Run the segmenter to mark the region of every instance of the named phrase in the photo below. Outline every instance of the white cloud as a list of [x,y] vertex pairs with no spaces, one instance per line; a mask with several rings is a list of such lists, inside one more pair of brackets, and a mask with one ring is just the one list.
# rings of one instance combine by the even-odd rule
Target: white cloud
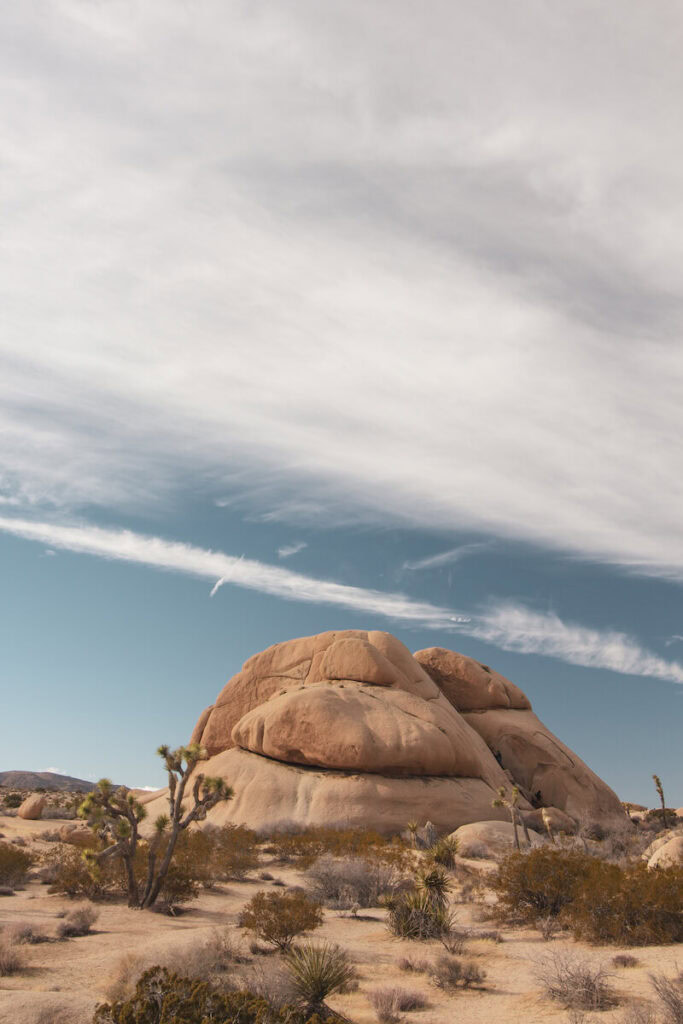
[[665,660],[641,647],[632,637],[616,631],[601,631],[562,621],[553,613],[539,613],[510,602],[493,605],[482,613],[466,614],[425,602],[414,601],[401,593],[389,593],[317,579],[277,566],[128,531],[107,530],[87,525],[65,525],[0,517],[0,531],[74,552],[130,562],[215,580],[212,597],[220,586],[229,583],[286,599],[337,606],[409,624],[472,636],[505,650],[550,656],[573,664],[683,683],[683,664]]
[[663,659],[640,646],[632,637],[617,631],[592,629],[578,624],[565,622],[552,612],[540,613],[515,603],[502,602],[494,605],[476,620],[470,634],[506,650],[550,656],[577,665],[611,670],[622,673],[663,679],[683,684],[683,665]]
[[669,646],[675,643],[679,642],[683,642],[683,636],[675,634],[668,638],[665,642],[665,646]]
[[418,571],[440,568],[454,563],[480,550],[485,549],[491,546],[489,542],[477,542],[459,546],[418,560],[404,562],[402,568],[407,570]]
[[680,437],[683,433],[681,318],[683,238],[675,214],[683,201],[683,129],[676,100],[683,88],[683,65],[672,42],[683,32],[683,11],[664,0],[622,0],[616,20],[609,5],[407,3],[371,5],[356,0],[243,5],[152,0],[140,5],[57,0],[49,5],[4,4],[0,13],[3,114],[3,245],[10,254],[0,288],[6,330],[0,343],[0,490],[14,500],[37,503],[127,505],[166,500],[187,489],[220,499],[236,489],[276,516],[362,517],[503,535],[682,579]]
[[298,553],[307,547],[307,543],[302,541],[294,542],[288,545],[281,546],[277,552],[279,558],[284,559],[288,558]]

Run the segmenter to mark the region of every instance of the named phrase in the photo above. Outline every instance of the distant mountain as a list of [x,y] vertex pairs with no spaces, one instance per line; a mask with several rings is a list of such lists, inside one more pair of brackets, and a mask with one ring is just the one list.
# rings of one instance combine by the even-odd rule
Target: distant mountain
[[15,771],[0,772],[0,786],[21,790],[35,790],[41,787],[50,791],[72,792],[81,791],[91,791],[94,787],[94,782],[49,772]]

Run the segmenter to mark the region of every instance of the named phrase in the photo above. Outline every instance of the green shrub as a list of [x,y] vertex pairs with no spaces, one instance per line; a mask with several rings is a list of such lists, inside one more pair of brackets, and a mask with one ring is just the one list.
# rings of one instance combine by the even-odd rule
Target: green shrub
[[327,997],[337,992],[348,991],[355,981],[356,972],[346,952],[338,946],[327,943],[318,944],[308,943],[292,949],[285,955],[285,964],[291,979],[297,999],[309,1012],[316,1012],[325,1009],[324,1002]]
[[498,896],[500,916],[534,923],[556,917],[570,929],[574,937],[593,943],[615,943],[623,945],[647,945],[679,942],[683,940],[683,867],[662,868],[652,871],[642,862],[624,867],[581,853],[538,848],[527,854],[512,854],[502,862],[492,884]]
[[557,916],[574,898],[576,892],[587,876],[595,859],[579,852],[557,850],[546,847],[539,847],[527,853],[511,853],[500,863],[497,874],[491,879],[491,884],[498,897],[498,913],[505,918],[514,918],[526,922],[533,923],[542,918]]
[[24,798],[21,794],[14,793],[10,793],[5,797],[3,802],[5,807],[11,809],[15,809],[19,807],[22,803]]
[[320,904],[299,891],[285,892],[281,893],[261,891],[255,894],[240,914],[239,925],[255,933],[258,938],[283,950],[288,949],[295,938],[313,930],[323,924],[323,914]]
[[672,867],[649,870],[643,862],[622,869],[617,865],[595,860],[573,899],[564,912],[563,917],[575,938],[598,944],[614,943],[621,945],[652,945],[683,942],[683,867]]
[[212,1022],[219,1024],[326,1024],[316,1014],[312,1017],[291,1007],[277,1008],[264,999],[247,992],[222,993],[207,982],[182,977],[157,966],[146,971],[138,981],[133,996],[128,1000],[100,1005],[95,1012],[93,1024],[208,1024]]
[[110,861],[98,867],[90,867],[84,859],[81,851],[73,847],[61,846],[50,851],[43,861],[41,872],[43,879],[49,883],[49,892],[68,896],[73,898],[102,899],[114,892],[116,887],[115,865]]
[[0,885],[15,887],[21,885],[25,882],[29,869],[33,862],[33,857],[29,853],[14,845],[0,842]]
[[422,940],[441,939],[449,935],[452,928],[452,918],[445,906],[435,903],[426,891],[413,890],[393,898],[387,902],[389,912],[387,925],[391,933],[401,938]]
[[255,869],[259,864],[258,841],[256,833],[243,826],[228,825],[212,833],[214,848],[212,865],[215,876],[222,879],[241,879],[250,871]]
[[267,849],[282,860],[288,862],[293,861],[301,868],[309,867],[315,860],[326,854],[336,857],[357,857],[366,860],[376,860],[402,870],[412,866],[412,852],[399,836],[388,838],[372,830],[362,829],[337,829],[320,827],[289,834],[277,833],[269,837]]

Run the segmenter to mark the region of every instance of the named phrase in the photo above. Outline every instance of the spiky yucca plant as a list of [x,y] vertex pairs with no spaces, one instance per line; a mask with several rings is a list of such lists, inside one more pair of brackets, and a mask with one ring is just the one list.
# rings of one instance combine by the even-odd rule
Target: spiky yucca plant
[[325,1008],[325,998],[346,988],[354,981],[356,973],[345,951],[339,946],[326,942],[320,944],[308,943],[292,948],[285,956],[285,965],[292,981],[297,998],[310,1014]]
[[458,845],[457,839],[453,837],[442,837],[427,854],[428,861],[442,866],[446,868],[453,868],[455,865],[455,861]]
[[433,865],[418,872],[415,878],[415,885],[418,892],[426,894],[432,904],[436,907],[445,908],[447,904],[451,883],[447,873],[440,865]]

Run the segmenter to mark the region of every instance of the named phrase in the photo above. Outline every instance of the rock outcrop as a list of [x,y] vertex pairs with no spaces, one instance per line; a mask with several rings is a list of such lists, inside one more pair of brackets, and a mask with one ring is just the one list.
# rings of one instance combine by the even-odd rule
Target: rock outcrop
[[[494,858],[511,852],[515,848],[513,824],[509,821],[481,821],[461,826],[453,832],[451,837],[457,841],[457,853],[463,857],[487,857]],[[544,840],[536,831],[529,831],[529,842],[527,840],[522,827],[518,825],[517,834],[521,849],[543,845]]]
[[40,794],[32,794],[22,802],[17,811],[18,816],[26,820],[40,820],[46,801],[44,796]]
[[677,835],[668,839],[652,853],[647,862],[650,869],[676,866],[677,868],[683,866],[683,836]]
[[599,821],[624,816],[623,808],[617,796],[581,759],[546,728],[533,712],[526,696],[510,681],[474,660],[443,648],[431,648],[416,652],[415,657],[458,709],[466,721],[483,739],[526,796],[537,806],[554,806],[574,818],[591,818]]
[[[399,640],[385,632],[351,630],[325,633],[280,643],[250,658],[198,719],[191,739],[205,747],[210,759],[200,766],[205,775],[222,775],[236,791],[233,799],[214,808],[209,819],[216,824],[232,822],[263,830],[313,825],[375,828],[388,833],[402,830],[409,820],[432,821],[440,832],[450,832],[465,823],[507,818],[506,808],[491,808],[499,787],[519,783],[522,794],[519,805],[522,813],[531,812],[534,792],[540,787],[544,801],[572,814],[623,814],[617,796],[539,722],[523,692],[499,674],[462,655],[436,648],[413,655]],[[153,794],[147,803],[150,820],[166,810],[165,793]],[[499,720],[490,715],[514,716]]]

